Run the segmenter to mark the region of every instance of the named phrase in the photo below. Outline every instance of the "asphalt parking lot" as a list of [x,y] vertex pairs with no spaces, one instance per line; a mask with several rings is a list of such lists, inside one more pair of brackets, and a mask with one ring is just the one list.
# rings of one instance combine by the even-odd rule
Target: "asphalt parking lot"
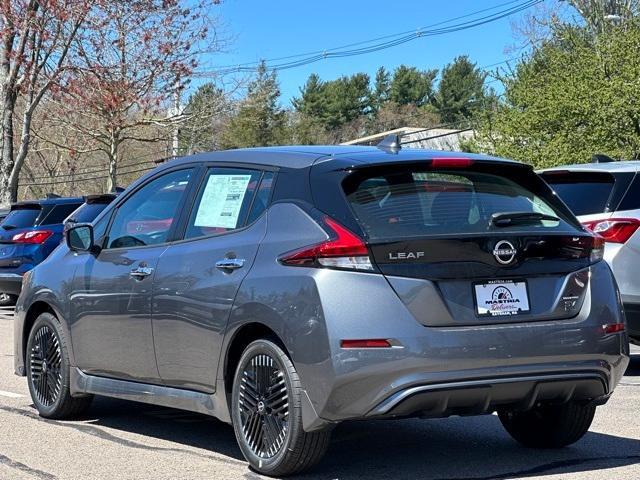
[[[262,478],[248,469],[236,444],[232,427],[207,417],[175,410],[108,399],[96,399],[87,417],[80,421],[53,422],[41,419],[31,403],[25,379],[13,376],[12,323],[10,315],[0,315],[0,479],[211,479]],[[640,349],[634,348],[634,357],[626,376],[609,403],[598,411],[590,433],[574,446],[558,451],[527,450],[514,443],[503,430],[496,416],[423,420],[360,422],[342,425],[335,430],[332,445],[322,464],[302,479],[479,479],[528,478],[561,479],[640,479]]]

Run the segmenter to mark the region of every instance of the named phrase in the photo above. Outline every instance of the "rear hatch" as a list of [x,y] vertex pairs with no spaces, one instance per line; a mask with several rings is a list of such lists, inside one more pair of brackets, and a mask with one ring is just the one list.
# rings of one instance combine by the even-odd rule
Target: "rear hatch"
[[[555,199],[550,189],[530,168],[525,165],[463,159],[441,159],[414,164],[398,164],[357,169],[344,179],[343,188],[352,211],[366,238],[374,262],[421,323],[432,326],[467,325],[559,319],[575,316],[581,307],[588,282],[587,267],[601,256],[601,242],[583,229],[565,205]],[[416,301],[422,296],[425,302]]]
[[15,242],[13,239],[17,236],[33,229],[33,228],[43,216],[42,206],[36,203],[22,203],[13,205],[10,212],[0,225],[0,268],[10,268],[19,267],[23,262],[23,256],[25,244]]

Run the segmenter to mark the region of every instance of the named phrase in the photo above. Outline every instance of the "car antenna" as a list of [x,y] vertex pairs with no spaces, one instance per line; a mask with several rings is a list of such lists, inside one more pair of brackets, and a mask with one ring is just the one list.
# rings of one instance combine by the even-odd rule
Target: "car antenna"
[[615,162],[615,160],[608,156],[603,154],[594,154],[592,157],[592,163],[606,163]]
[[376,145],[377,148],[386,152],[391,153],[396,153],[401,150],[400,136],[396,134],[390,134],[385,136],[383,140]]

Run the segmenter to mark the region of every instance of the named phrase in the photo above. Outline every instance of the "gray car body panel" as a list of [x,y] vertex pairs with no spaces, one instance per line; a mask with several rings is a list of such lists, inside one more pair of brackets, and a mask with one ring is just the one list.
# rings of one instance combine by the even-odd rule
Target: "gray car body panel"
[[[15,373],[24,375],[24,343],[27,314],[47,305],[58,317],[69,340],[73,394],[94,393],[203,412],[229,422],[227,355],[235,338],[246,326],[258,324],[267,328],[282,342],[298,371],[303,387],[303,425],[310,432],[340,421],[384,415],[417,393],[450,391],[481,386],[509,393],[500,386],[522,385],[524,390],[512,390],[535,400],[540,392],[555,390],[548,385],[563,379],[568,388],[589,380],[588,390],[600,384],[602,398],[609,396],[627,368],[629,352],[627,333],[603,334],[601,325],[625,321],[612,272],[604,261],[588,267],[589,282],[578,314],[570,318],[507,323],[424,325],[425,308],[435,318],[450,318],[455,311],[428,280],[388,277],[378,273],[286,266],[277,261],[283,253],[327,239],[327,234],[301,206],[286,200],[272,204],[253,226],[227,234],[110,254],[110,263],[125,263],[128,270],[154,249],[155,273],[152,286],[131,290],[128,279],[88,278],[94,260],[89,253],[73,253],[63,244],[28,276],[16,308],[15,331]],[[229,163],[252,160],[254,165],[275,165],[290,161],[297,170],[344,155],[342,146],[327,150],[313,149],[303,155],[284,149],[224,152],[172,162],[167,168],[199,161]],[[114,354],[114,341],[132,348],[123,335],[148,336],[159,338],[138,352],[122,352],[128,361],[143,359],[137,372],[123,364],[96,365]],[[112,323],[88,314],[87,294],[100,279],[105,292],[111,288],[119,300],[110,306]],[[341,168],[371,154],[377,162],[412,161],[432,154],[421,150],[399,158],[365,147],[337,162]],[[393,349],[342,349],[341,339],[381,338],[391,340]],[[246,260],[244,268],[229,274],[215,269],[215,261],[231,253]],[[121,307],[136,298],[144,310],[135,314]],[[563,282],[560,278],[548,292],[557,296]],[[154,366],[149,364],[149,345],[158,359]],[[105,327],[83,331],[93,320]],[[147,175],[129,188],[135,189],[153,175]],[[96,221],[116,207],[110,205]],[[563,390],[558,393],[570,398],[573,393]],[[126,284],[132,294],[125,300]],[[117,200],[126,201],[127,191]]]

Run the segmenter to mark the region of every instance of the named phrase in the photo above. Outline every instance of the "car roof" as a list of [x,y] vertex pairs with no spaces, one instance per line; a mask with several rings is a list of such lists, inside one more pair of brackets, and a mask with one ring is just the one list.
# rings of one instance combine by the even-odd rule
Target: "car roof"
[[622,173],[627,172],[637,172],[640,168],[640,161],[636,160],[630,161],[620,161],[596,163],[590,163],[565,165],[542,169],[538,170],[539,173],[554,171],[560,171],[603,172],[618,172]]
[[307,168],[319,162],[335,161],[341,164],[350,164],[359,165],[417,161],[437,157],[460,157],[483,161],[494,161],[510,163],[520,163],[515,161],[489,156],[458,152],[407,148],[402,149],[396,152],[391,152],[372,146],[321,145],[319,146],[296,146],[262,147],[201,153],[169,161],[165,165],[174,166],[181,163],[208,162],[212,161],[261,165],[288,168]]
[[13,203],[10,207],[32,207],[50,205],[59,205],[73,203],[84,203],[84,198],[80,197],[52,197],[42,199],[22,201]]

